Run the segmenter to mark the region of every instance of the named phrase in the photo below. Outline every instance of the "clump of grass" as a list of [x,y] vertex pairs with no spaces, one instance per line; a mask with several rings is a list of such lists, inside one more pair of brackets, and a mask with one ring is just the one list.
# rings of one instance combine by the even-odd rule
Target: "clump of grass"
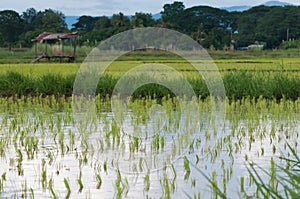
[[75,75],[63,76],[59,74],[53,74],[49,73],[37,78],[32,78],[32,82],[34,82],[34,88],[30,89],[34,91],[33,95],[34,94],[37,93],[45,95],[53,95],[60,96],[64,95],[67,96],[71,96],[71,95],[73,91],[73,86],[75,78]]
[[0,95],[5,96],[7,96],[18,95],[19,97],[23,95],[27,95],[34,91],[34,82],[30,75],[23,75],[20,73],[12,71],[10,71],[5,74],[1,74],[0,77]]

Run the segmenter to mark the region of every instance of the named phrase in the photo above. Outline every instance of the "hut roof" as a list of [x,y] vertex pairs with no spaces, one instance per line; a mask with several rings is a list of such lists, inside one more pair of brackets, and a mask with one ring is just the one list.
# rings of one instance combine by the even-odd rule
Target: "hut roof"
[[57,33],[49,32],[45,32],[39,35],[31,41],[37,42],[41,42],[45,40],[54,40],[67,39],[77,37],[77,32],[67,33]]

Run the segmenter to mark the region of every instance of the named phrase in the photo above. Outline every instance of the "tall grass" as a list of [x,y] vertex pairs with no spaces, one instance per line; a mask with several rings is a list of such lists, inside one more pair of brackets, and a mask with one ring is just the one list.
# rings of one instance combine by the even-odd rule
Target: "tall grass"
[[[231,100],[241,99],[245,96],[252,98],[257,98],[262,97],[268,99],[275,99],[279,100],[283,98],[294,100],[298,99],[300,96],[300,79],[297,74],[285,73],[275,73],[269,72],[267,76],[265,73],[241,71],[235,72],[227,72],[222,75],[227,97]],[[65,75],[48,73],[38,77],[10,71],[0,75],[0,97],[28,95],[44,95],[71,96],[73,91],[73,86],[76,76],[77,75]],[[150,96],[160,98],[167,96],[175,96],[167,87],[155,84],[148,84],[139,88],[133,93],[133,97],[136,98]],[[95,93],[104,97],[111,96],[114,88],[119,79],[117,76],[103,75],[99,81]],[[204,99],[210,95],[209,91],[204,80],[200,78],[189,78],[187,79],[193,88],[196,95]],[[182,89],[181,81],[172,80],[172,85],[176,85],[175,87]],[[82,85],[82,93],[90,85]],[[138,79],[144,77],[133,77],[132,81]],[[123,89],[127,89],[125,84]]]
[[225,87],[227,95],[230,99],[240,99],[244,96],[249,96],[253,98],[257,98],[261,96],[268,99],[276,98],[274,99],[280,99],[284,97],[294,100],[298,98],[300,93],[300,81],[299,77],[295,74],[287,73],[275,73],[269,72],[268,74],[255,72],[238,71],[240,72],[235,72],[227,73],[223,76],[223,80]]

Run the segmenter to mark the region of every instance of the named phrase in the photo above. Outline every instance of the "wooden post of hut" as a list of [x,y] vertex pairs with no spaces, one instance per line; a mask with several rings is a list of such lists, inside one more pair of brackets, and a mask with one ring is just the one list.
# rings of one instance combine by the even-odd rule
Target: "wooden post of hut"
[[37,42],[35,42],[35,60],[37,57]]
[[77,37],[74,38],[73,49],[73,60],[74,58],[73,62],[77,61],[76,60],[76,53],[77,41]]
[[61,50],[60,55],[61,55],[60,58],[60,63],[62,63],[62,60],[64,56],[64,40],[62,39],[60,39]]

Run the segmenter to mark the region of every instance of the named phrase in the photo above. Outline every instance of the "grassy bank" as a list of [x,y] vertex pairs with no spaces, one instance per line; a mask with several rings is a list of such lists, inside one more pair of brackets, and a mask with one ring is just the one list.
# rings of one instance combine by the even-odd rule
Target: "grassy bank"
[[[245,59],[258,59],[256,58],[265,59],[270,59],[293,58],[300,58],[300,49],[290,49],[288,50],[265,50],[233,51],[235,52],[227,51],[217,51],[207,50],[210,56],[215,60]],[[0,48],[0,64],[30,63],[34,59],[35,53],[34,47],[30,48],[17,48],[10,51],[4,48]],[[134,51],[122,57],[120,60],[124,61],[149,60],[171,60],[178,59],[178,57],[168,52],[158,51],[140,51],[138,52]],[[76,58],[77,63],[81,63],[92,50],[94,47],[82,46],[77,48],[77,60]],[[38,54],[41,55],[45,52],[45,44],[38,44]],[[64,50],[67,54],[71,55],[73,52],[71,46],[66,46]],[[51,55],[56,54],[53,51],[52,46],[48,45],[48,54]],[[47,62],[47,60],[43,60],[40,62]]]

